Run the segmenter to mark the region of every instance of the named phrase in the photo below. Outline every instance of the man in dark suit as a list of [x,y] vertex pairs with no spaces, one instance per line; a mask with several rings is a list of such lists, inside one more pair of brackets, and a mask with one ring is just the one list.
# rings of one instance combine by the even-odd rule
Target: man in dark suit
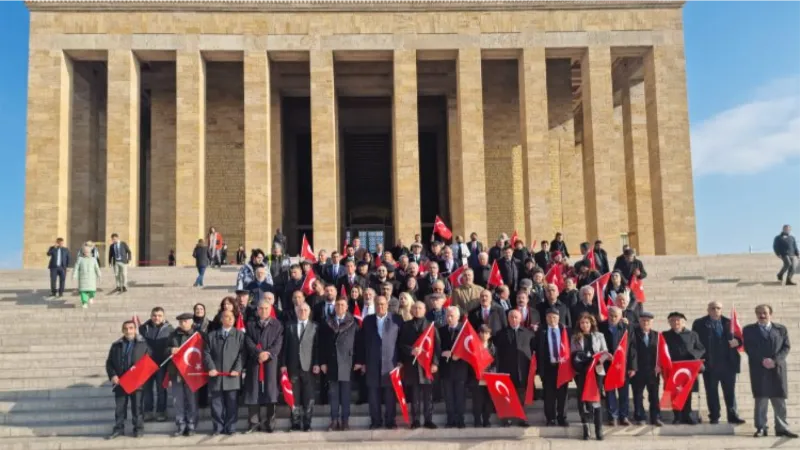
[[470,267],[476,267],[478,260],[478,255],[485,250],[482,242],[478,241],[478,237],[477,233],[473,232],[470,236],[470,241],[466,244],[470,254],[468,261]]
[[106,362],[106,373],[113,386],[113,390],[115,397],[115,424],[112,433],[106,438],[110,440],[123,435],[128,404],[130,404],[134,433],[134,437],[141,437],[144,431],[143,408],[143,395],[141,387],[128,395],[119,384],[119,379],[142,358],[146,355],[150,355],[150,350],[144,338],[138,335],[135,323],[131,321],[127,321],[122,324],[122,332],[123,336],[112,344]]
[[[501,373],[509,373],[512,382],[516,388],[520,403],[524,405],[531,358],[536,350],[535,345],[534,332],[522,326],[522,316],[519,310],[511,310],[508,315],[508,326],[492,337],[496,349],[497,361],[497,371]],[[518,425],[522,427],[528,427],[528,421],[520,419]],[[511,426],[511,420],[505,420],[504,426]]]
[[[686,319],[685,315],[679,312],[673,312],[668,315],[669,324],[671,329],[663,333],[664,340],[666,343],[672,361],[700,360],[705,353],[705,349],[701,343],[697,334],[690,329],[686,328]],[[694,425],[698,423],[692,415],[692,395],[690,394],[687,399],[683,409],[679,411],[673,410],[674,415],[673,424],[681,423],[689,425]],[[698,385],[696,380],[692,389],[694,393],[698,391]]]
[[521,262],[513,258],[513,248],[510,246],[506,246],[503,250],[503,257],[497,260],[498,268],[504,283],[510,290],[516,292],[518,287]]
[[325,279],[326,272],[330,263],[327,253],[324,249],[318,252],[317,262],[312,265],[312,268],[317,278]]
[[431,261],[428,267],[428,273],[426,276],[418,278],[418,293],[422,298],[434,292],[433,290],[433,286],[436,281],[440,281],[444,284],[445,292],[448,296],[451,292],[449,280],[439,273],[439,263]]
[[646,388],[649,400],[649,419],[651,424],[658,427],[663,425],[660,416],[659,389],[659,379],[660,369],[657,365],[658,332],[652,330],[653,314],[644,310],[639,317],[639,326],[634,328],[633,332],[629,334],[629,370],[628,374],[632,388],[634,404],[634,412],[633,419],[637,425],[641,425],[645,420],[644,398],[643,393]]
[[557,387],[558,372],[559,364],[571,364],[571,360],[562,362],[559,359],[563,326],[560,322],[559,317],[560,313],[559,309],[554,308],[545,311],[545,323],[539,329],[536,336],[537,371],[542,381],[544,394],[544,409],[547,426],[553,426],[557,423],[563,427],[568,426],[565,410],[568,383],[564,383],[561,387]]
[[[623,386],[618,389],[607,391],[606,400],[608,425],[613,426],[619,425],[627,426],[631,424],[628,419],[629,411],[629,380],[627,367],[626,367]],[[625,333],[628,332],[630,342],[630,334],[633,328],[633,323],[629,326],[622,322],[622,310],[617,307],[613,306],[608,308],[608,320],[600,323],[598,327],[599,331],[604,335],[608,350],[613,355],[620,343]],[[607,372],[610,365],[610,361],[606,368]],[[628,355],[626,355],[626,365],[628,360]],[[629,343],[628,347],[629,351],[631,347]]]
[[736,375],[740,372],[740,357],[738,349],[742,346],[741,342],[732,335],[730,319],[722,315],[722,304],[717,301],[713,301],[708,304],[708,315],[695,320],[691,329],[697,334],[706,351],[704,359],[705,370],[702,375],[706,394],[710,424],[719,424],[720,414],[719,385],[721,385],[727,411],[727,422],[733,424],[741,424],[745,423],[738,415],[735,394]]
[[349,431],[350,402],[351,398],[351,379],[353,370],[361,367],[354,367],[355,340],[359,329],[358,324],[352,315],[348,311],[348,300],[344,297],[338,297],[335,303],[335,316],[327,318],[320,331],[319,341],[320,345],[319,352],[320,369],[327,377],[329,384],[329,396],[331,421],[328,427],[328,431]]
[[597,239],[594,243],[594,250],[597,269],[601,274],[609,273],[609,261],[607,252],[602,247],[602,241]]
[[328,284],[335,284],[340,276],[345,273],[345,271],[341,264],[341,257],[339,252],[335,250],[331,252],[331,258],[330,263],[325,266],[322,270],[321,278]]
[[521,326],[529,329],[533,331],[537,331],[541,323],[541,319],[538,310],[529,306],[530,300],[529,294],[525,290],[521,290],[517,293],[516,300],[515,309],[521,313]]
[[324,324],[328,317],[331,317],[335,315],[335,302],[337,298],[337,290],[336,286],[332,284],[327,284],[324,289],[324,301],[317,302],[314,306],[312,312],[312,319],[318,324]]
[[756,432],[754,437],[767,436],[767,417],[768,407],[771,402],[773,408],[775,425],[775,435],[779,437],[798,438],[797,434],[789,430],[787,419],[786,401],[788,397],[787,358],[790,351],[790,345],[787,327],[771,321],[773,311],[771,305],[761,304],[755,307],[757,323],[745,326],[743,330],[743,338],[747,355],[750,362],[749,366],[751,390],[755,400],[755,420]]
[[441,353],[439,375],[439,379],[443,388],[447,415],[446,428],[456,427],[460,429],[465,428],[464,416],[465,410],[465,394],[466,384],[470,370],[469,364],[462,360],[451,357],[451,352],[463,326],[460,322],[460,309],[455,306],[449,306],[446,313],[446,324],[438,329],[441,342]]
[[276,294],[279,295],[280,305],[274,305],[279,311],[289,311],[293,309],[292,296],[295,291],[301,291],[304,280],[303,272],[300,265],[296,264],[290,265],[289,273],[289,277],[283,287],[283,291]]
[[320,370],[317,359],[317,328],[317,324],[310,320],[310,307],[304,302],[295,307],[297,318],[286,325],[284,332],[284,342],[280,357],[281,373],[287,373],[291,382],[295,401],[295,407],[291,412],[291,424],[290,431],[296,430],[310,431],[313,414],[315,390],[315,379]]
[[477,261],[473,267],[474,273],[474,284],[486,288],[488,283],[488,280],[491,274],[491,266],[489,263],[489,258],[487,253],[482,252],[477,256]]
[[623,253],[622,257],[617,259],[613,269],[614,271],[619,270],[624,278],[626,280],[630,280],[632,276],[636,276],[639,279],[645,279],[647,275],[642,262],[636,258],[634,250],[628,247]]
[[127,292],[127,269],[128,265],[132,259],[132,254],[126,242],[120,240],[118,233],[112,233],[111,238],[112,242],[109,246],[108,263],[113,267],[116,283],[116,288],[110,293],[119,292]]
[[549,251],[549,241],[543,240],[540,244],[540,251],[534,254],[534,259],[537,266],[543,270],[550,266],[551,258]]
[[[56,239],[55,245],[49,248],[47,254],[49,258],[48,268],[50,272],[50,277],[51,295],[62,297],[64,292],[66,273],[67,268],[70,262],[70,257],[69,252],[64,246],[64,239],[60,237]],[[56,288],[56,279],[58,279],[58,291]]]
[[352,260],[348,260],[345,264],[345,273],[339,276],[336,283],[337,293],[341,290],[343,285],[349,294],[353,286],[357,285],[364,289],[368,288],[367,281],[356,273],[356,263]]
[[479,329],[481,325],[486,324],[491,328],[493,334],[497,333],[507,325],[507,319],[502,307],[493,302],[492,292],[488,290],[483,290],[480,295],[480,305],[476,307],[468,313],[468,319],[475,330]]
[[[396,403],[394,391],[389,374],[398,364],[397,340],[402,326],[402,319],[398,316],[388,312],[388,299],[384,296],[378,296],[375,301],[376,313],[366,317],[363,322],[360,336],[357,340],[357,364],[365,375],[368,394],[369,408],[371,420],[370,430],[378,429],[383,426],[387,429],[396,429]],[[381,411],[382,404],[385,411],[382,416]]]
[[548,284],[545,288],[545,302],[538,304],[540,316],[546,320],[546,311],[553,309],[557,309],[559,312],[559,320],[561,324],[566,326],[569,330],[572,324],[569,308],[558,299],[559,294],[558,287],[553,284]]

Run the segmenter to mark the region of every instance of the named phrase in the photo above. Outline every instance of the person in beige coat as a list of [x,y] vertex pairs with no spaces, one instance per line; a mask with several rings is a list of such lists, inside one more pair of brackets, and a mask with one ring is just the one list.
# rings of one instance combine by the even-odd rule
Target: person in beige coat
[[73,278],[77,281],[78,289],[80,296],[82,308],[88,308],[88,304],[93,303],[97,288],[97,282],[101,274],[100,268],[96,258],[92,256],[92,247],[88,245],[84,245],[81,253],[82,257],[78,258],[75,264],[73,272]]
[[456,306],[460,308],[462,315],[464,315],[480,304],[480,294],[483,289],[481,286],[474,284],[474,273],[473,269],[465,269],[463,273],[463,282],[460,286],[453,290],[452,297],[452,306]]

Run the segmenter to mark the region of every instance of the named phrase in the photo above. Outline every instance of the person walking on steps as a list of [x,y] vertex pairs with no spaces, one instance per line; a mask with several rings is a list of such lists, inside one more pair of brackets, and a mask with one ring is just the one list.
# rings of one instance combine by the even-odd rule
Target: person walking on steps
[[108,262],[112,267],[115,275],[116,287],[111,293],[118,292],[127,292],[127,267],[132,258],[132,254],[126,242],[121,241],[117,233],[113,233],[111,236],[112,243],[109,247]]
[[[69,250],[64,247],[64,239],[60,237],[56,239],[55,244],[48,249],[47,255],[49,259],[48,267],[50,272],[51,292],[51,297],[62,297],[65,285],[66,273],[70,260]],[[56,288],[56,280],[58,280],[58,291]]]
[[800,253],[794,236],[791,235],[791,225],[784,225],[780,234],[775,237],[773,244],[773,250],[776,256],[782,260],[783,265],[777,276],[778,282],[783,282],[783,277],[786,273],[786,285],[789,286],[797,285],[792,280]]

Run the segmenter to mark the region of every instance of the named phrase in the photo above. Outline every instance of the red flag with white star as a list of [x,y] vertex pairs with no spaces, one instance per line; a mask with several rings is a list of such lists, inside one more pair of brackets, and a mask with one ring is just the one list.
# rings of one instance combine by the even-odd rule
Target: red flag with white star
[[401,411],[406,424],[410,424],[408,408],[405,395],[402,384],[401,377],[401,369],[402,368],[398,367],[390,371],[390,377],[395,393],[397,399],[400,406]]
[[313,250],[304,233],[302,240],[301,259],[310,261],[316,264],[317,259]]
[[485,372],[483,375],[486,385],[496,409],[497,417],[501,419],[508,418],[518,418],[522,420],[527,419],[524,409],[519,400],[516,389],[511,381],[509,374]]
[[208,382],[208,374],[203,361],[204,345],[204,341],[201,333],[194,333],[179,349],[177,353],[173,355],[172,361],[176,368],[192,391],[195,392]]
[[626,329],[623,336],[614,352],[611,364],[607,372],[604,384],[605,389],[608,391],[622,388],[625,383],[625,377],[627,364],[628,344],[628,332]]

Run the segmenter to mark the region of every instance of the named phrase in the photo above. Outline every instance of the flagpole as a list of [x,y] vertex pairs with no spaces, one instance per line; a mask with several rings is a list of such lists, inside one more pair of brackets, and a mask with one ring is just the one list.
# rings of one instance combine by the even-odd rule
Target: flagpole
[[447,361],[449,362],[451,358],[452,357],[452,352],[456,345],[456,344],[458,341],[466,326],[466,321],[465,323],[462,327],[453,343],[453,344],[450,351],[451,353],[451,355],[449,357],[448,355]]
[[[177,353],[193,338],[196,333],[197,335],[197,330],[178,348],[178,352],[175,353]],[[160,364],[159,368],[164,366],[166,364],[173,358],[174,354],[172,354],[161,364]]]
[[[426,335],[434,326],[434,323],[431,323],[431,324],[427,330],[425,332]],[[416,363],[418,355],[416,357],[415,355],[413,362],[412,360],[412,365],[414,365]],[[424,340],[423,341],[424,343]]]

